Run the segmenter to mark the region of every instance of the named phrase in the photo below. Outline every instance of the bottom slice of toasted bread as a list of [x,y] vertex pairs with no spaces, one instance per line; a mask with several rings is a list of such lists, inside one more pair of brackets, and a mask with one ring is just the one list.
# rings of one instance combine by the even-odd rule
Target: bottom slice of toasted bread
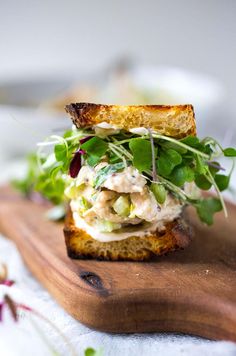
[[79,229],[75,226],[72,214],[70,210],[68,210],[65,223],[64,233],[68,256],[75,259],[90,259],[109,260],[116,261],[120,260],[133,261],[142,261],[147,260],[156,255],[162,255],[175,250],[186,247],[189,243],[191,236],[191,229],[182,217],[170,222],[165,226],[165,230],[161,232],[156,231],[154,234],[144,237],[140,237],[134,236],[120,241],[104,242],[100,242],[94,239],[83,230]]

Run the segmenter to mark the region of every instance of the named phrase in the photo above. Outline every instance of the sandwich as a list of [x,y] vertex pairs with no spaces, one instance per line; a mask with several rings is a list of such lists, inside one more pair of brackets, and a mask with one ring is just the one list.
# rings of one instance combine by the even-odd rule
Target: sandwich
[[[197,161],[210,154],[210,145],[200,143],[196,136],[196,127],[193,107],[189,105],[175,106],[121,106],[80,103],[66,106],[66,111],[71,117],[76,130],[87,130],[86,136],[80,139],[81,144],[71,163],[70,170],[73,180],[64,193],[70,200],[64,231],[68,255],[73,258],[92,258],[108,260],[130,260],[141,261],[150,259],[153,255],[161,255],[187,246],[191,237],[191,229],[184,217],[184,208],[188,202],[200,199],[196,188],[194,171]],[[213,210],[220,210],[222,205],[220,201],[215,202]],[[76,168],[76,158],[79,162]]]
[[[109,260],[147,260],[153,255],[161,255],[170,251],[186,247],[190,239],[190,230],[183,217],[183,204],[166,189],[156,174],[155,182],[151,183],[152,177],[152,156],[156,157],[156,147],[151,145],[150,136],[155,140],[155,132],[177,138],[182,138],[196,134],[196,129],[193,109],[191,105],[170,107],[166,106],[114,106],[79,103],[66,106],[66,110],[71,117],[76,129],[90,129],[92,135],[87,137],[88,141],[83,144],[81,152],[87,154],[82,167],[65,193],[71,199],[70,206],[66,219],[64,231],[68,255],[74,258],[93,258]],[[95,156],[90,156],[91,151]]]
[[[191,239],[191,224],[186,220],[185,208],[190,205],[194,207],[203,223],[210,225],[216,212],[223,210],[227,217],[227,211],[221,192],[228,188],[232,170],[227,174],[222,174],[223,168],[217,160],[219,156],[236,157],[236,152],[234,148],[223,149],[217,141],[210,137],[200,140],[196,135],[196,124],[192,105],[164,106],[158,105],[130,106],[103,105],[88,103],[71,103],[64,108],[72,119],[73,127],[61,136],[53,135],[43,143],[39,143],[39,148],[28,181],[33,188],[55,204],[65,204],[67,208],[65,220],[64,233],[68,256],[72,258],[105,260],[142,261],[187,247]],[[200,190],[215,190],[217,196],[202,196]],[[48,154],[48,147],[53,145],[53,152]],[[40,168],[32,175],[36,166]],[[30,185],[24,183],[24,189]]]

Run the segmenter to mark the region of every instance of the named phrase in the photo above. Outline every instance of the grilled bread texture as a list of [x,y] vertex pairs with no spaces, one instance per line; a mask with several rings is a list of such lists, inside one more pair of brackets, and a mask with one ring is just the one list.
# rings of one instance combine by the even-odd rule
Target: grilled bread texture
[[196,126],[193,107],[192,105],[182,105],[174,106],[152,105],[128,106],[94,104],[92,103],[72,103],[65,107],[66,112],[70,115],[74,124],[78,128],[91,127],[100,123],[104,122],[126,130],[139,127],[151,128],[161,134],[175,138],[182,138],[191,135],[196,135]]
[[126,261],[145,261],[156,255],[160,256],[172,251],[185,248],[189,244],[191,237],[191,230],[185,221],[183,217],[177,219],[167,224],[162,232],[157,232],[149,236],[143,237],[134,236],[120,241],[104,242],[100,242],[94,239],[83,230],[77,228],[74,223],[71,210],[69,209],[67,213],[64,230],[64,233],[68,256],[75,259],[92,259],[117,261],[121,260]]
[[[159,256],[167,253],[187,246],[191,237],[191,230],[182,216],[172,222],[167,223],[164,230],[161,232],[157,231],[151,235],[143,237],[135,236],[119,241],[105,242],[98,241],[91,237],[87,232],[76,227],[72,215],[70,208],[66,218],[64,230],[65,239],[68,255],[70,258],[109,260],[116,261],[120,260],[131,261],[143,261],[148,260],[155,255]],[[196,127],[193,108],[192,105],[164,106],[160,105],[130,106],[104,105],[89,103],[73,103],[65,107],[66,111],[71,117],[74,124],[77,128],[90,128],[104,122],[121,129],[128,130],[142,127],[151,129],[161,134],[175,138],[181,138],[191,135],[196,135]]]

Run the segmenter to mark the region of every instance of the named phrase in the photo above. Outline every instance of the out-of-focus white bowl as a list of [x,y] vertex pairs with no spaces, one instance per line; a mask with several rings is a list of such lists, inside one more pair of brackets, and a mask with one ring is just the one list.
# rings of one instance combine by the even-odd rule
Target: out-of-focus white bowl
[[43,140],[51,134],[56,133],[57,129],[68,127],[68,120],[65,115],[61,117],[57,115],[56,117],[49,113],[32,108],[23,108],[15,106],[2,106],[0,108],[0,160],[5,160],[12,157],[22,157],[25,153],[36,150],[36,143]]
[[153,95],[158,94],[159,91],[163,91],[162,100],[167,101],[162,104],[169,104],[169,98],[172,103],[186,103],[186,100],[196,105],[200,108],[204,108],[207,106],[215,105],[218,101],[223,99],[224,91],[221,84],[217,80],[205,75],[179,68],[171,67],[143,66],[135,66],[131,72],[135,86],[146,89],[148,91],[152,91]]

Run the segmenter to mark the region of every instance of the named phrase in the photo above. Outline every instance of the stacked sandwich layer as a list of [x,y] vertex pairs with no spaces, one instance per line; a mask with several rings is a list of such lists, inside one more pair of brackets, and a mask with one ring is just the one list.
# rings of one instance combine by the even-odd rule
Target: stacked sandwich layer
[[[75,257],[93,257],[109,259],[121,259],[142,260],[148,258],[152,254],[160,254],[186,245],[189,231],[185,227],[181,215],[184,204],[178,196],[168,189],[158,175],[157,156],[164,152],[164,146],[167,142],[163,141],[163,149],[159,149],[155,143],[156,135],[170,135],[180,139],[189,135],[195,135],[196,130],[193,110],[190,105],[173,107],[155,106],[138,107],[104,106],[92,104],[70,104],[66,109],[72,117],[76,133],[81,132],[80,144],[71,163],[70,171],[71,175],[65,194],[70,200],[70,211],[68,215],[65,230],[66,241],[69,255]],[[176,162],[173,166],[180,164],[181,157],[174,149],[168,148],[168,152]],[[190,183],[184,182],[181,191],[189,190]]]
[[84,229],[95,239],[102,242],[115,241],[125,239],[134,236],[147,236],[156,231],[162,231],[165,227],[166,223],[175,219],[179,216],[182,210],[182,206],[181,202],[169,193],[162,204],[158,203],[146,180],[136,168],[131,165],[123,168],[114,173],[108,174],[103,183],[97,188],[95,188],[95,183],[100,174],[111,167],[108,162],[102,162],[94,167],[84,165],[81,169],[77,178],[73,180],[65,192],[71,200],[70,206],[73,213],[75,224],[79,229]]

